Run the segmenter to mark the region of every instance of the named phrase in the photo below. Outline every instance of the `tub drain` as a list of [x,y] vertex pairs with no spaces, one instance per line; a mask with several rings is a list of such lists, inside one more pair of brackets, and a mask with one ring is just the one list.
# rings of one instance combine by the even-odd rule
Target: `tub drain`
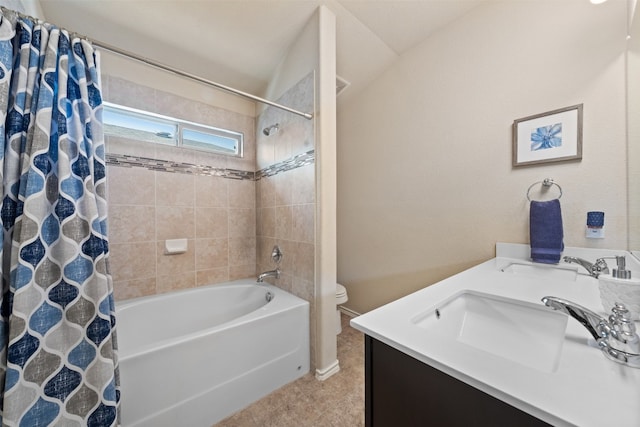
[[265,298],[267,302],[269,302],[273,299],[273,295],[270,291],[266,292]]

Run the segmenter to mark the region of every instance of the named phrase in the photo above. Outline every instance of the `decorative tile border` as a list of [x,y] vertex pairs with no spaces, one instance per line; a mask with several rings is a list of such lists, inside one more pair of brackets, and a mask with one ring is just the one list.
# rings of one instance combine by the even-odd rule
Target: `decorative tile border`
[[256,180],[263,178],[272,176],[282,172],[288,171],[300,167],[312,164],[315,162],[315,150],[310,150],[310,151],[300,154],[281,162],[275,164],[256,172]]
[[311,164],[315,163],[315,150],[311,150],[270,166],[257,172],[246,171],[185,163],[136,156],[117,154],[106,154],[106,163],[112,166],[125,167],[129,168],[136,167],[143,168],[154,171],[211,176],[218,176],[231,179],[244,180],[250,180],[254,181],[263,178],[273,176],[279,173],[287,171]]

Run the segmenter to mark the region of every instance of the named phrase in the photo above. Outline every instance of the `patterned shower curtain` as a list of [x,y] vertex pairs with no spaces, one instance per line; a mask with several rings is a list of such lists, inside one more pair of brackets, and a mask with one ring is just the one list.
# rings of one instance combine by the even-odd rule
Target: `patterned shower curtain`
[[108,247],[106,224],[104,141],[101,118],[102,100],[96,52],[88,42],[54,26],[3,10],[0,25],[0,170],[2,177],[1,235],[1,267],[2,283],[0,329],[0,415],[3,426],[109,426],[118,424],[119,393],[113,291],[108,265]]

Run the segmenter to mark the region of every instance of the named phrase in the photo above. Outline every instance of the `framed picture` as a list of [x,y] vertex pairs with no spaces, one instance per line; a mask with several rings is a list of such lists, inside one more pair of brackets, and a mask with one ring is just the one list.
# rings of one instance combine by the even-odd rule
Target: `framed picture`
[[513,143],[512,166],[521,166],[575,160],[580,160],[582,156],[582,124],[583,104],[564,108],[515,120],[513,124]]

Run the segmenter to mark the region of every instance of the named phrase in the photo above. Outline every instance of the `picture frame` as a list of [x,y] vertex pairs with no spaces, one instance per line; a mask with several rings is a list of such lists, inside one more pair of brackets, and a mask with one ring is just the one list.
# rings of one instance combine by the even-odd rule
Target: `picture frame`
[[535,165],[549,163],[581,160],[582,152],[583,104],[580,104],[514,120],[513,125],[512,167]]

